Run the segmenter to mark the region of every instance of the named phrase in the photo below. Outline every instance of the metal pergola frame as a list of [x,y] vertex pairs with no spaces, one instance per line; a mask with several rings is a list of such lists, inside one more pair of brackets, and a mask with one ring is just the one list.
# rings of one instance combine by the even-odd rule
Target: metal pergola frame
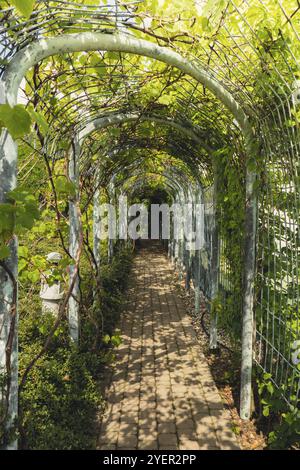
[[[264,291],[270,292],[271,267],[266,275],[261,261],[256,275],[256,258],[264,259],[264,252],[269,245],[278,216],[272,209],[275,205],[272,184],[277,184],[284,193],[281,184],[272,182],[272,168],[277,165],[277,152],[284,151],[288,155],[279,162],[282,173],[286,175],[293,168],[293,182],[290,190],[295,196],[282,216],[281,229],[287,240],[289,223],[294,224],[292,250],[293,254],[291,280],[287,278],[286,283],[296,284],[298,260],[296,228],[297,214],[296,163],[299,158],[299,134],[296,128],[285,124],[297,105],[295,98],[299,90],[286,79],[288,74],[297,78],[290,61],[299,66],[299,61],[290,45],[286,44],[291,60],[282,53],[278,56],[283,65],[281,70],[275,58],[271,57],[272,71],[278,79],[278,85],[261,83],[261,93],[265,98],[254,99],[250,77],[255,67],[248,58],[260,56],[258,51],[263,43],[243,15],[249,2],[229,0],[228,5],[245,24],[231,40],[232,46],[225,59],[220,41],[215,40],[211,49],[207,50],[201,38],[192,38],[190,54],[181,54],[180,42],[173,42],[160,37],[154,42],[133,36],[142,17],[133,11],[140,2],[131,2],[126,5],[87,6],[65,1],[39,2],[36,10],[28,21],[17,21],[12,7],[3,11],[4,19],[0,32],[3,58],[0,87],[0,103],[16,105],[21,84],[28,71],[50,57],[68,56],[71,69],[58,71],[56,76],[77,76],[77,87],[65,87],[59,114],[49,108],[49,91],[54,80],[51,74],[32,92],[32,99],[47,110],[49,121],[58,131],[54,138],[51,131],[41,152],[51,159],[63,138],[73,143],[69,162],[69,177],[76,187],[76,197],[70,201],[70,255],[74,258],[78,257],[80,223],[76,209],[79,203],[80,158],[84,140],[109,127],[119,127],[131,122],[134,126],[145,121],[155,122],[161,128],[170,127],[173,136],[185,136],[202,148],[208,156],[231,139],[238,151],[245,154],[245,189],[244,267],[240,414],[243,419],[250,419],[253,354],[256,362],[265,372],[272,371],[274,358],[281,356],[282,365],[276,369],[274,383],[279,387],[284,375],[286,385],[290,373],[295,377],[295,368],[290,361],[290,349],[270,343],[269,326],[277,322],[274,308],[267,302],[264,315]],[[169,113],[160,116],[155,110],[133,109],[126,104],[128,88],[132,85],[134,95],[139,97],[139,88],[145,77],[138,71],[131,79],[121,58],[125,55],[130,58],[136,56],[157,61],[178,72],[179,80],[177,115]],[[11,383],[9,393],[9,426],[17,415],[17,324],[16,301],[17,263],[17,241],[15,237],[10,244],[11,255],[0,268],[0,316],[2,323],[0,342],[0,360],[2,369],[7,371],[7,357],[11,371]],[[72,55],[82,52],[89,54],[95,51],[118,53],[120,58],[109,76],[116,80],[124,79],[124,89],[109,94],[91,91],[99,79],[89,74],[87,65],[80,70],[74,66]],[[6,194],[17,186],[17,145],[7,131],[3,130],[0,139],[0,203],[6,203]],[[220,260],[217,217],[215,213],[212,235],[213,252],[211,297],[215,298],[218,291],[219,266]],[[73,294],[69,303],[69,316],[73,340],[78,341],[78,301],[79,286],[76,272],[70,282],[74,284]],[[257,175],[263,173],[257,158],[260,151],[265,159],[268,184],[261,193],[258,207]],[[254,301],[262,311],[258,331],[259,355],[253,350],[254,334]],[[300,40],[292,19],[300,8],[288,14],[282,3],[278,0],[283,15],[286,19],[285,25]],[[208,113],[217,102],[220,106],[220,115],[214,123]],[[217,204],[218,181],[214,177],[214,211]],[[279,101],[276,109],[266,98],[270,93]],[[212,321],[212,346],[216,345],[216,324]],[[256,299],[255,283],[261,282],[260,299]],[[241,66],[245,60],[249,61],[249,71],[246,75]],[[281,279],[280,303],[285,303],[283,283]],[[263,239],[262,224],[268,228],[267,242]],[[213,130],[209,144],[205,138],[206,129]],[[7,343],[13,338],[11,357],[7,353]],[[107,99],[109,113],[100,105],[103,99]],[[193,122],[196,113],[200,116],[201,126]],[[220,27],[225,33],[230,34],[225,21]],[[97,185],[94,189],[94,207],[98,198]],[[96,209],[94,215],[94,230],[99,220]],[[88,163],[91,152],[84,150],[84,157]],[[254,37],[258,44],[256,49],[249,38]],[[289,404],[291,400],[287,392],[284,397]],[[152,32],[141,29],[146,37]],[[224,112],[227,129],[222,122]],[[248,46],[247,53],[243,48],[244,42]],[[190,79],[195,87],[190,91]],[[278,245],[283,244],[280,234]],[[218,174],[212,166],[211,173]],[[86,84],[80,79],[85,76]],[[69,33],[69,29],[79,31]]]

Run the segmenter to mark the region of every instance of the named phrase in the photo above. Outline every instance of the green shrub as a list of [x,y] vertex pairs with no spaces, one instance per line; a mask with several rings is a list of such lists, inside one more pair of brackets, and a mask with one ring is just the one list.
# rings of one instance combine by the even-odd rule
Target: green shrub
[[[54,335],[47,351],[36,363],[30,371],[24,386],[20,393],[20,447],[30,449],[95,449],[96,423],[96,416],[102,401],[99,384],[99,378],[104,366],[110,363],[115,358],[110,345],[118,346],[120,339],[114,330],[122,307],[122,293],[126,286],[130,266],[131,254],[129,250],[120,248],[116,253],[112,264],[101,269],[102,287],[99,301],[93,303],[91,292],[91,273],[86,273],[86,279],[82,279],[83,305],[81,316],[81,339],[78,347],[71,343],[69,339],[67,320],[63,320]],[[52,314],[42,314],[38,295],[34,294],[29,298],[22,298],[20,304],[20,325],[19,332],[20,354],[20,374],[21,378],[29,363],[40,351],[55,321]],[[95,330],[97,330],[99,341],[94,343]]]
[[[88,354],[81,353],[66,339],[66,327],[56,334],[49,350],[42,356],[31,370],[24,387],[20,394],[21,442],[21,447],[33,449],[86,449],[94,447],[95,429],[94,423],[97,410],[101,403],[101,397],[98,391],[94,365]],[[42,314],[38,320],[35,316],[30,323],[31,315],[27,315],[26,322],[21,321],[20,334],[21,341],[20,366],[21,375],[28,363],[40,350],[48,332],[42,328],[51,326],[51,318]],[[100,353],[97,359],[100,365],[101,359]]]

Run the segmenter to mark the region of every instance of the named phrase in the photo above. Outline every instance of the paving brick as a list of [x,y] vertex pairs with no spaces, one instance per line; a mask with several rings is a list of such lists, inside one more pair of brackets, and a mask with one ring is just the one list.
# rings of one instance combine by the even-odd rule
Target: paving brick
[[196,428],[195,422],[192,419],[188,418],[186,419],[179,420],[176,422],[176,426],[179,433],[181,431],[190,432],[195,432]]
[[200,447],[198,442],[197,439],[191,439],[187,437],[188,438],[181,438],[179,441],[179,449],[182,450],[200,450]]
[[149,400],[140,399],[140,411],[153,410],[155,410],[157,405],[155,399]]
[[103,444],[105,445],[101,445],[99,446],[99,450],[116,450],[117,446],[115,445]]
[[169,421],[171,422],[165,421],[167,422],[160,422],[158,425],[158,433],[161,434],[169,434],[176,433],[176,426],[175,422]]
[[118,432],[120,427],[120,422],[115,420],[111,420],[113,421],[103,422],[102,421],[101,429],[101,433],[104,434],[112,432]]
[[154,440],[150,443],[145,443],[142,441],[139,442],[138,446],[139,450],[158,450],[159,448],[156,440]]
[[103,379],[103,386],[106,390],[107,404],[98,441],[97,448],[105,450],[139,449],[152,450],[162,449],[166,450],[231,449],[238,448],[237,440],[231,428],[230,413],[224,408],[207,363],[181,299],[172,285],[173,269],[163,253],[157,248],[150,250],[146,248],[139,251],[135,259],[128,290],[128,300],[125,305],[119,326],[123,342],[116,351],[116,363]]
[[175,433],[166,433],[164,434],[159,434],[158,439],[159,446],[162,450],[164,447],[165,446],[177,446],[178,442],[177,437]]
[[128,449],[136,449],[137,447],[138,442],[137,435],[135,434],[129,434],[128,432],[124,432],[124,433],[119,435],[118,438],[117,448]]
[[101,433],[99,440],[100,447],[102,445],[112,445],[117,444],[118,436],[118,432],[106,432],[102,434]]
[[131,423],[135,424],[138,423],[138,411],[134,411],[136,412],[125,412],[121,414],[120,424],[127,423]]

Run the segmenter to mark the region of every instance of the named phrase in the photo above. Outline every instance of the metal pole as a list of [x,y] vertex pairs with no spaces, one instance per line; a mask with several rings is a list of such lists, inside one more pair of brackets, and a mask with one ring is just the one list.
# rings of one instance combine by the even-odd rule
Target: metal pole
[[218,223],[217,216],[218,218],[217,208],[218,182],[216,164],[215,167],[213,189],[213,199],[212,222],[212,242],[211,277],[211,295],[210,318],[210,349],[213,350],[217,349],[218,346],[217,341],[217,320],[216,302],[218,295],[219,273],[219,244]]
[[114,253],[114,247],[113,240],[109,239],[108,242],[108,263],[110,264],[112,261]]
[[[179,219],[177,211],[176,214],[174,218],[174,221],[177,225],[175,232],[174,230],[173,247],[173,258],[174,266],[176,270],[178,269],[179,255],[179,246],[180,240],[181,228],[180,224],[178,227],[178,221]],[[176,196],[175,202],[176,206],[178,203],[180,206],[180,201],[178,193]],[[180,222],[181,224],[181,219]]]
[[100,241],[101,243],[101,225],[100,202],[100,197],[99,176],[99,172],[97,172],[95,186],[96,184],[93,200],[93,252],[95,260],[98,273],[98,279],[99,277],[101,258],[100,248],[101,248]]
[[179,201],[181,208],[181,213],[180,218],[181,216],[180,231],[180,237],[178,241],[178,261],[179,277],[179,281],[183,280],[184,258],[185,243],[184,228],[183,224],[184,218],[184,214],[182,208],[183,210],[185,199],[185,195],[182,189],[181,189],[179,193]]
[[[186,271],[185,282],[185,288],[188,292],[190,290],[191,278],[191,268],[192,258],[191,251],[194,250],[193,242],[190,238],[185,244],[184,257],[184,263]],[[193,232],[194,226],[193,228],[194,222],[194,195],[191,189],[188,187],[187,195],[188,213],[190,208],[191,210],[189,214],[185,214],[185,222],[187,222],[187,227]],[[187,237],[192,234],[186,234]]]
[[185,250],[185,265],[186,269],[185,284],[185,288],[188,292],[190,289],[191,275],[190,271],[191,267],[191,257],[190,252],[189,250]]
[[[80,224],[79,215],[77,210],[77,206],[79,203],[79,167],[78,163],[80,152],[80,146],[77,140],[73,142],[72,150],[69,155],[69,175],[70,181],[74,183],[75,187],[75,192],[74,196],[70,197],[69,212],[69,252],[74,261],[78,252],[79,246]],[[69,300],[68,311],[69,328],[71,339],[76,343],[78,343],[79,337],[79,313],[80,299],[79,276],[77,275],[72,293]],[[70,283],[74,273],[74,265],[70,265],[69,269],[70,279]]]
[[[195,275],[194,273],[195,283],[195,297],[194,301],[195,313],[199,315],[200,309],[201,292],[200,285],[200,247],[197,247],[196,251],[195,249],[194,263]],[[200,185],[196,193],[196,201],[197,205],[201,203],[202,201],[202,193]],[[196,228],[198,231],[198,224],[196,219]],[[205,224],[204,223],[204,216],[201,222],[201,223]],[[199,214],[197,214],[197,217],[199,217]]]
[[[18,244],[17,237],[13,236],[9,244],[10,256],[1,263],[0,270],[0,373],[6,377],[5,386],[0,388],[0,402],[4,408],[8,405],[7,412],[7,416],[5,424],[7,431],[9,432],[17,418],[18,414],[18,322],[17,299],[18,259]],[[0,138],[0,203],[7,203],[7,193],[16,188],[17,178],[17,145],[6,130],[2,130]],[[6,103],[5,89],[5,85],[2,81],[0,84],[0,103]],[[17,440],[13,440],[6,445],[7,450],[17,450]]]
[[[109,229],[108,248],[108,263],[111,263],[114,255],[114,241],[112,238],[113,235],[112,234],[110,230]],[[110,183],[110,187],[108,188],[109,198],[109,204],[114,203],[115,201],[115,187],[113,179]]]
[[254,301],[255,260],[256,254],[256,240],[257,218],[257,197],[255,193],[255,189],[256,173],[247,167],[246,176],[246,202],[245,225],[245,260],[244,267],[245,271],[244,280],[243,319],[242,332],[242,354],[241,377],[240,408],[240,415],[242,419],[250,419],[251,409],[252,383],[253,346],[254,311],[253,313]]

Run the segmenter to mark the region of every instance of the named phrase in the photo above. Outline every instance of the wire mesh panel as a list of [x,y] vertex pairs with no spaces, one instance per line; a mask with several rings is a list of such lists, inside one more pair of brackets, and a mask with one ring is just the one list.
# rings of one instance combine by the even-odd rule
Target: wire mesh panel
[[[299,130],[293,126],[293,103],[288,100],[276,107],[263,123],[265,134],[264,142],[266,154],[268,171],[265,173],[264,190],[261,196],[261,203],[259,217],[259,230],[258,234],[256,315],[257,319],[257,339],[255,351],[255,360],[265,373],[269,374],[269,378],[280,390],[286,401],[291,404],[296,404],[299,397],[300,375],[298,363],[300,329],[299,304],[299,178]],[[269,135],[269,127],[271,123],[277,129]],[[290,141],[290,146],[285,142],[288,134]]]

